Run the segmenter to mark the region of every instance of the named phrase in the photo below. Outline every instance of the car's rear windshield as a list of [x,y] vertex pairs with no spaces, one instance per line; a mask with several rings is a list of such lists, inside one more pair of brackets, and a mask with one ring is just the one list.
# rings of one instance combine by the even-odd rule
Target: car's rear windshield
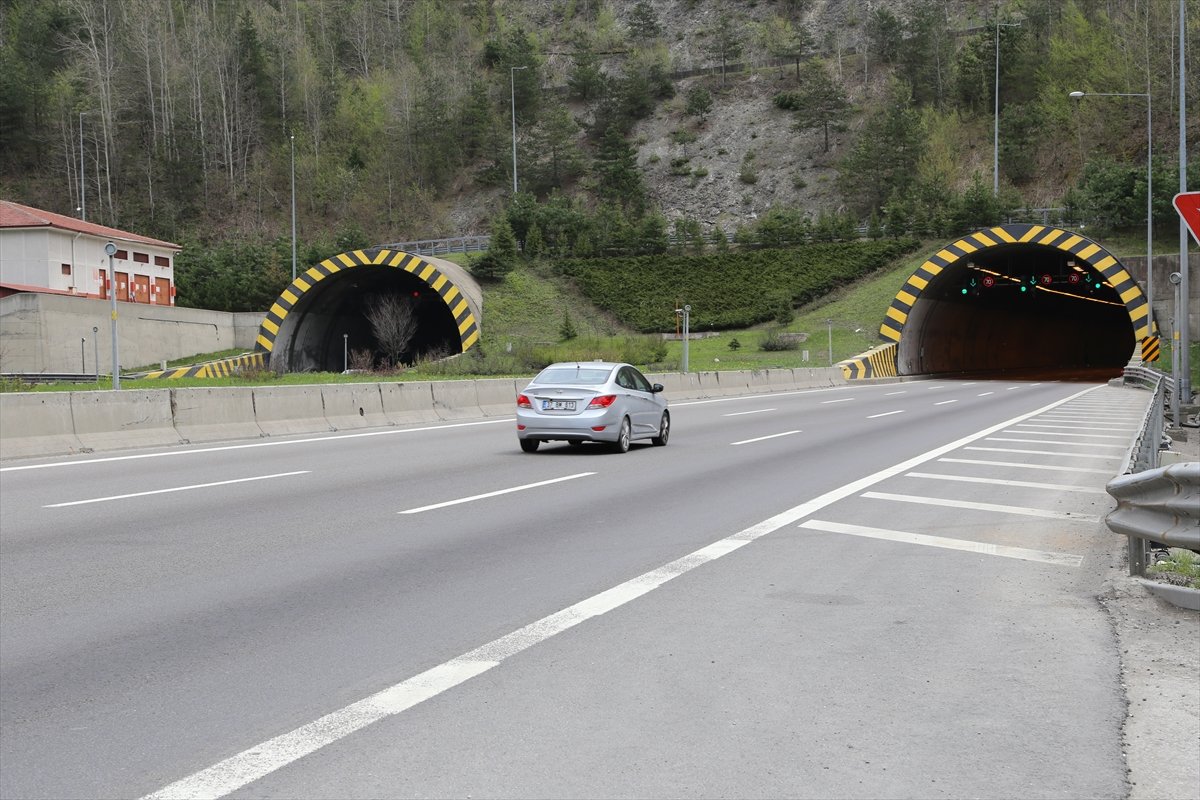
[[605,383],[610,373],[610,368],[603,369],[580,367],[558,367],[544,369],[537,377],[535,382],[539,384],[578,385],[595,385]]

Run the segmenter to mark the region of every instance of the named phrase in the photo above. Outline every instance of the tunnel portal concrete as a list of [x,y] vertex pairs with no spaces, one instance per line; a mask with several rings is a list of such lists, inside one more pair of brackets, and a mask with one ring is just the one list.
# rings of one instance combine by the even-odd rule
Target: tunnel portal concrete
[[1154,332],[1145,295],[1120,262],[1096,242],[1061,228],[1012,223],[975,232],[939,249],[906,281],[889,308],[879,334],[894,344],[896,375],[1015,371],[1042,368],[1119,368],[1128,362],[1136,344]]
[[277,299],[261,324],[255,349],[268,354],[270,367],[274,372],[343,371],[346,351],[367,350],[378,355],[379,346],[365,313],[365,304],[375,297],[390,293],[411,297],[419,324],[405,360],[436,354],[450,355],[465,352],[479,340],[483,297],[477,284],[462,268],[451,262],[383,248],[376,248],[337,254],[302,273]]

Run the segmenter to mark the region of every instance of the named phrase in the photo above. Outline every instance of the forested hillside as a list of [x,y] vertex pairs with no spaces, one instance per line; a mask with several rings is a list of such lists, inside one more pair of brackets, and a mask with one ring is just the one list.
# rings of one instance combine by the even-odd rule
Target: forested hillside
[[[1067,99],[1070,91],[1153,94],[1155,218],[1166,232],[1176,223],[1169,199],[1177,191],[1177,0],[762,0],[740,3],[691,0],[3,0],[0,14],[0,196],[27,204],[131,229],[189,245],[188,252],[213,259],[219,247],[256,252],[268,296],[286,269],[294,166],[299,235],[307,255],[348,246],[484,232],[503,216],[523,243],[532,230],[537,251],[557,256],[656,251],[669,231],[699,243],[741,229],[752,239],[783,219],[796,231],[844,231],[866,222],[885,234],[942,235],[995,221],[1029,207],[1065,207],[1067,216],[1101,232],[1145,225],[1146,104],[1143,97]],[[1200,0],[1188,0],[1190,140],[1199,141]],[[993,194],[993,124],[999,128],[999,194]],[[184,276],[180,302],[203,303]]]

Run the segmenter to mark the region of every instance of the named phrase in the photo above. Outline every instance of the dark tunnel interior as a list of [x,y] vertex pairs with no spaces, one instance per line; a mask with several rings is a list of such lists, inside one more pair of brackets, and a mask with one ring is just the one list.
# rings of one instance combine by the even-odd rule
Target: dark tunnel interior
[[392,294],[411,310],[417,321],[415,334],[397,360],[407,364],[422,357],[454,355],[462,351],[461,338],[451,310],[431,286],[411,273],[382,265],[368,265],[342,271],[328,277],[302,295],[286,317],[275,341],[288,344],[282,353],[277,350],[272,354],[272,368],[280,372],[326,371],[341,372],[359,351],[370,352],[373,367],[383,366],[386,354],[367,316],[369,306],[377,299]]
[[897,368],[899,375],[963,373],[1008,373],[1044,369],[1060,371],[1119,370],[1128,362],[1136,341],[1127,309],[1116,291],[1086,262],[1056,248],[1031,244],[1013,244],[986,248],[956,262],[936,276],[921,293],[908,316],[897,350]]

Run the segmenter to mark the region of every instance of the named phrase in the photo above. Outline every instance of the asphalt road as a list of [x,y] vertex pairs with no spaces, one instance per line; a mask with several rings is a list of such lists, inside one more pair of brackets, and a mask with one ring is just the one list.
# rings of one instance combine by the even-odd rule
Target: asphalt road
[[508,419],[4,464],[0,472],[0,798],[191,796],[281,797],[1123,797],[1127,790],[1120,732],[1125,709],[1114,637],[1095,599],[1099,576],[1124,543],[1099,521],[1112,504],[1102,487],[1119,469],[1150,398],[1146,391],[1086,383],[926,381],[675,403],[670,446],[635,445],[627,455],[556,443],[523,455]]

